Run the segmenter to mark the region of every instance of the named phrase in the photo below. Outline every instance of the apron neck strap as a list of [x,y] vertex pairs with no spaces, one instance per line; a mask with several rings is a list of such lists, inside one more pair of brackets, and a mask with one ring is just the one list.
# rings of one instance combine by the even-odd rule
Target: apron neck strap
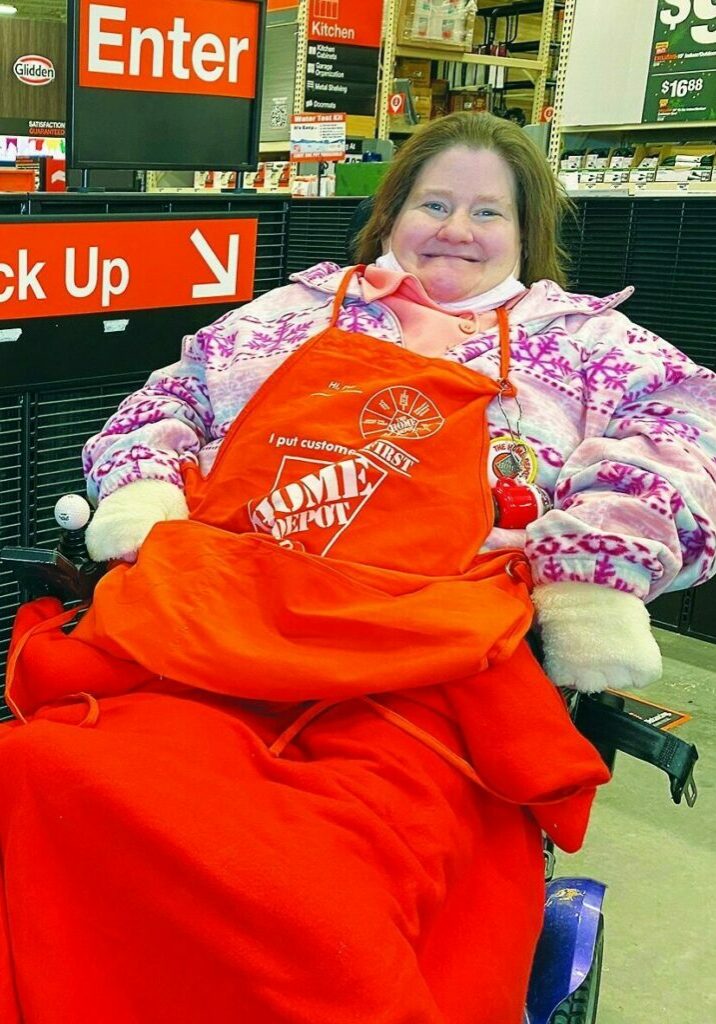
[[[510,339],[508,311],[504,305],[496,309],[499,331],[500,355],[500,366],[499,383],[503,393],[515,393],[515,387],[509,379],[510,365]],[[359,265],[346,269],[334,299],[330,323],[330,327],[336,327],[344,299],[354,275],[364,271],[366,265]]]
[[336,327],[344,299],[353,276],[357,273],[361,273],[365,270],[365,265],[357,265],[346,270],[340,284],[333,303],[330,327]]
[[509,379],[510,365],[510,343],[509,320],[507,309],[504,305],[496,309],[499,331],[500,355],[500,365],[499,378],[498,382],[503,392],[515,393],[515,387]]

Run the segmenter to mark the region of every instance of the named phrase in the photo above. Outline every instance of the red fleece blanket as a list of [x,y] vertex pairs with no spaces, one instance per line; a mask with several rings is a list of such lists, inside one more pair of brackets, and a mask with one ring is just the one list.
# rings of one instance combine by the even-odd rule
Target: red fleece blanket
[[[470,579],[426,578],[361,569],[277,549],[271,542],[192,524],[167,524],[153,532],[135,567],[119,567],[102,580],[92,609],[69,637],[47,618],[60,609],[50,600],[24,608],[16,625],[11,699],[28,721],[3,728],[0,769],[7,784],[0,798],[0,836],[4,857],[3,956],[10,965],[0,986],[2,1024],[117,1024],[246,1021],[258,1024],[519,1024],[542,908],[541,824],[567,850],[581,843],[595,786],[608,776],[594,749],[574,730],[559,696],[520,640],[531,616],[525,587],[505,574],[502,555],[478,560]],[[315,698],[337,701],[288,740],[285,731]],[[415,735],[383,717],[362,699],[367,694],[414,725]]]

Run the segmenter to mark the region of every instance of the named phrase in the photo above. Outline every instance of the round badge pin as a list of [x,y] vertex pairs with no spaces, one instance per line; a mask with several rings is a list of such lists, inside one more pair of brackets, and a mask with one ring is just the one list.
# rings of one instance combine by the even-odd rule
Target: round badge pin
[[509,435],[500,435],[490,440],[488,463],[488,475],[492,487],[498,480],[507,478],[517,480],[524,483],[533,483],[537,476],[538,464],[536,452],[533,447],[521,439],[516,440]]

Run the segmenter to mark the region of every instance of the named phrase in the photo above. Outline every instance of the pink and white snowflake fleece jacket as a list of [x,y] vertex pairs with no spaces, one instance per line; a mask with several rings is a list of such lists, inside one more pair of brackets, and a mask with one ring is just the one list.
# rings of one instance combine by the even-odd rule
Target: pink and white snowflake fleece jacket
[[[511,377],[517,387],[522,410],[521,434],[538,455],[538,482],[553,498],[554,508],[523,531],[492,530],[487,547],[524,547],[536,583],[575,581],[602,584],[649,600],[664,592],[689,587],[706,580],[716,571],[716,375],[696,364],[664,340],[631,322],[614,308],[632,294],[632,288],[604,298],[567,293],[550,280],[536,282],[511,308]],[[329,323],[333,298],[344,271],[335,264],[325,262],[293,276],[289,285],[273,290],[184,339],[180,361],[152,374],[144,388],[127,397],[99,434],[89,440],[82,454],[90,498],[96,502],[129,482],[151,479],[181,484],[180,465],[189,459],[208,472],[233,420],[255,392],[292,352]],[[342,329],[365,333],[391,344],[404,344],[402,325],[385,302],[364,300],[361,282],[354,277],[338,322]],[[496,327],[458,341],[444,356],[495,379],[499,363]],[[491,437],[507,434],[506,421],[496,401],[488,410]],[[516,407],[508,415],[515,426]]]

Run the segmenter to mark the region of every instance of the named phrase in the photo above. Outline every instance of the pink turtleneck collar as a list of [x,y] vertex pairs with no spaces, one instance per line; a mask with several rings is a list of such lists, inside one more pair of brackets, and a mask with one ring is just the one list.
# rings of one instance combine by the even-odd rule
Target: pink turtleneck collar
[[497,321],[495,310],[500,305],[508,304],[525,291],[524,286],[512,278],[483,296],[476,296],[471,300],[440,306],[431,299],[418,279],[401,268],[391,253],[366,267],[360,282],[365,302],[382,301],[394,314],[400,323],[405,347],[422,355],[434,357],[444,356],[447,351],[494,327]]

